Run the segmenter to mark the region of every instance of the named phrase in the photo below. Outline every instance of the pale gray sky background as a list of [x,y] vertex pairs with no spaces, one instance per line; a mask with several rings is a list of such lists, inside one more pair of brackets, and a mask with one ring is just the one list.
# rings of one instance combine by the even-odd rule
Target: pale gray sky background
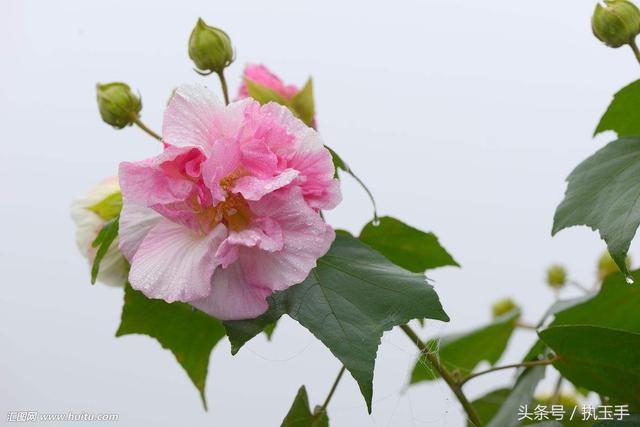
[[[146,336],[114,338],[122,303],[122,290],[90,285],[88,267],[75,248],[68,204],[104,177],[116,173],[118,162],[153,156],[157,144],[135,128],[114,131],[100,121],[95,104],[94,83],[123,80],[142,93],[144,121],[160,130],[162,110],[172,88],[181,83],[206,82],[216,89],[215,80],[194,74],[185,48],[189,33],[198,16],[230,33],[237,50],[237,60],[227,73],[235,89],[245,62],[264,62],[288,82],[302,84],[309,75],[314,76],[319,125],[326,141],[348,161],[375,193],[382,214],[394,215],[419,228],[434,231],[464,268],[438,270],[430,273],[452,322],[428,324],[423,336],[460,331],[488,320],[490,303],[508,295],[525,305],[525,319],[535,321],[554,298],[543,284],[544,268],[553,261],[566,262],[573,277],[590,284],[603,243],[587,228],[568,230],[551,239],[552,214],[564,191],[564,179],[574,166],[612,137],[591,139],[591,133],[614,92],[638,77],[638,67],[629,51],[608,49],[592,38],[589,20],[595,1],[542,2],[505,0],[379,1],[238,0],[234,1],[46,1],[2,0],[0,7],[0,122],[2,146],[0,222],[2,228],[0,318],[0,417],[10,410],[119,412],[122,426],[278,426],[300,385],[306,384],[313,404],[322,402],[340,365],[320,342],[290,319],[281,322],[271,343],[258,336],[233,358],[226,339],[212,352],[207,389],[209,412],[204,412],[194,387],[170,353]],[[333,426],[460,426],[463,418],[447,388],[438,382],[404,389],[417,352],[405,336],[395,330],[384,335],[375,371],[373,415],[369,416],[353,378],[346,376],[328,410]],[[343,187],[345,202],[327,217],[333,225],[357,232],[370,217],[369,203],[358,187],[347,179]],[[466,389],[471,399],[508,382],[511,371],[473,381]],[[502,361],[517,361],[535,337],[529,332],[517,333]]]

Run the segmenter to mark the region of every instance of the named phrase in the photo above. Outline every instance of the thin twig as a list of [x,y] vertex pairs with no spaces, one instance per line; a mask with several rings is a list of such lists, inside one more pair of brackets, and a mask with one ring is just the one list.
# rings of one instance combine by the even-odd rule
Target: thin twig
[[216,74],[218,75],[221,85],[226,106],[227,105],[229,104],[229,97],[227,83],[224,75],[224,71],[220,71],[220,72]]
[[523,367],[527,367],[542,366],[552,364],[560,358],[556,356],[551,359],[532,361],[513,364],[495,367],[482,371],[471,374],[464,378],[460,380],[459,385],[461,386],[471,379],[493,372],[506,369],[516,368]]
[[640,51],[635,41],[635,39],[632,39],[629,43],[629,45],[631,48],[635,56],[639,63],[640,63]]
[[317,414],[321,414],[325,412],[332,397],[336,390],[337,386],[341,379],[345,371],[345,366],[343,365],[338,374],[324,402],[317,413]]
[[162,137],[158,134],[149,128],[137,117],[136,116],[133,120],[134,123],[142,130],[157,140],[160,141],[162,140]]
[[463,392],[460,386],[446,367],[443,366],[435,355],[429,351],[429,349],[426,345],[408,325],[400,325],[400,327],[410,339],[411,339],[421,352],[429,361],[438,372],[450,388],[461,404],[472,424],[477,427],[484,427],[475,409],[471,404]]

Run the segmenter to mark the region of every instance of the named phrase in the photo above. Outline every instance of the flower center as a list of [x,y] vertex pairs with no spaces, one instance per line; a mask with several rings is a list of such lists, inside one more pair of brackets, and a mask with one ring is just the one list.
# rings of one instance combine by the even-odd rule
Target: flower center
[[236,171],[221,180],[220,185],[226,192],[225,200],[211,206],[203,207],[199,202],[195,201],[194,206],[197,215],[203,232],[207,233],[220,223],[224,224],[230,229],[234,231],[239,231],[249,226],[251,218],[251,212],[248,204],[242,195],[233,193],[229,191],[234,182],[242,174]]

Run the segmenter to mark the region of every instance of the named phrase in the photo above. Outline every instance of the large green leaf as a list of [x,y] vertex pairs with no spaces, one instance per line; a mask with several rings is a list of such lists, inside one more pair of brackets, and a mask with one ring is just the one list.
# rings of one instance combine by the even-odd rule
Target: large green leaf
[[360,234],[360,240],[384,255],[390,260],[401,267],[416,273],[443,266],[460,266],[440,244],[437,237],[432,233],[426,233],[410,226],[392,217],[386,216],[379,218],[379,222],[371,221],[365,226]]
[[630,244],[640,223],[640,138],[623,138],[610,143],[577,166],[567,179],[568,185],[564,199],[557,209],[554,218],[553,235],[565,228],[577,225],[586,225],[598,231],[607,244],[609,252],[621,271],[628,273],[625,260]]
[[371,408],[373,373],[377,351],[383,332],[415,318],[427,318],[448,321],[448,317],[442,308],[433,287],[427,284],[424,275],[409,272],[391,263],[384,257],[356,239],[339,234],[328,253],[320,259],[305,281],[282,292],[276,292],[268,298],[270,310],[254,320],[224,322],[234,352],[237,352],[242,345],[283,314],[288,314],[322,341],[345,366],[358,383],[370,412]]
[[189,305],[177,302],[170,304],[158,299],[148,299],[140,292],[127,285],[125,291],[125,298],[120,325],[116,333],[117,337],[132,334],[143,334],[154,338],[165,348],[172,352],[198,390],[206,409],[205,385],[210,354],[213,348],[225,335],[224,327],[220,321],[194,309]]
[[[584,325],[597,326],[640,333],[640,287],[635,285],[628,285],[621,274],[614,274],[606,277],[598,294],[583,302],[556,313],[551,326],[568,325]],[[636,270],[631,274],[636,280],[640,280],[640,270]]]
[[[437,352],[441,363],[451,371],[457,371],[463,377],[471,373],[480,362],[487,361],[492,365],[496,363],[503,353],[514,330],[520,313],[519,309],[514,309],[484,327],[465,333],[430,340],[427,344],[429,348]],[[420,356],[412,372],[410,382],[414,383],[433,380],[440,377],[432,368],[424,356]]]
[[281,426],[282,427],[328,427],[329,422],[326,411],[312,413],[309,404],[307,393],[305,388],[303,385],[299,390],[291,407]]
[[602,132],[609,130],[615,131],[619,137],[630,136],[640,136],[640,80],[638,80],[625,87],[615,94],[613,100],[605,113],[602,117],[594,133],[596,135]]
[[632,405],[640,405],[640,369],[640,333],[631,332],[603,327],[580,325],[571,325],[567,326],[553,326],[538,333],[540,337],[560,358],[554,362],[554,366],[565,377],[577,386],[582,386],[606,396],[620,399]]
[[537,367],[527,368],[519,377],[511,391],[504,401],[502,405],[486,427],[511,427],[519,425],[518,416],[518,408],[522,405],[528,405],[533,401],[535,390],[539,382],[544,378],[545,370],[546,366],[535,366]]

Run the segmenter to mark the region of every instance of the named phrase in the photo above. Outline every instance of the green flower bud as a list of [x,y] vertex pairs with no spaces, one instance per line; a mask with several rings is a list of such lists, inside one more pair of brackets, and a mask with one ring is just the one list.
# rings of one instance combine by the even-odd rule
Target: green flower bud
[[554,264],[548,268],[547,273],[547,284],[551,287],[555,289],[559,289],[565,286],[567,279],[567,275],[566,270],[563,266],[558,264]]
[[223,30],[206,25],[202,19],[199,19],[191,34],[188,47],[189,56],[195,64],[198,70],[205,72],[215,72],[219,74],[234,61],[234,53],[230,38]]
[[[617,265],[613,259],[610,255],[608,251],[605,251],[600,258],[598,262],[598,269],[597,274],[599,280],[603,280],[607,276],[611,274],[618,273],[619,269]],[[631,259],[628,255],[625,260],[625,264],[629,270],[631,267]]]
[[141,99],[133,93],[127,84],[118,82],[104,84],[97,84],[97,100],[99,111],[103,121],[119,129],[121,129],[133,123],[138,117],[142,107]]
[[493,320],[515,309],[519,309],[519,307],[513,300],[509,298],[499,300],[492,305],[492,314]]
[[597,4],[592,18],[592,30],[595,36],[606,45],[615,48],[625,45],[632,41],[640,32],[640,11],[634,4],[627,0],[604,0],[604,8],[601,4]]

